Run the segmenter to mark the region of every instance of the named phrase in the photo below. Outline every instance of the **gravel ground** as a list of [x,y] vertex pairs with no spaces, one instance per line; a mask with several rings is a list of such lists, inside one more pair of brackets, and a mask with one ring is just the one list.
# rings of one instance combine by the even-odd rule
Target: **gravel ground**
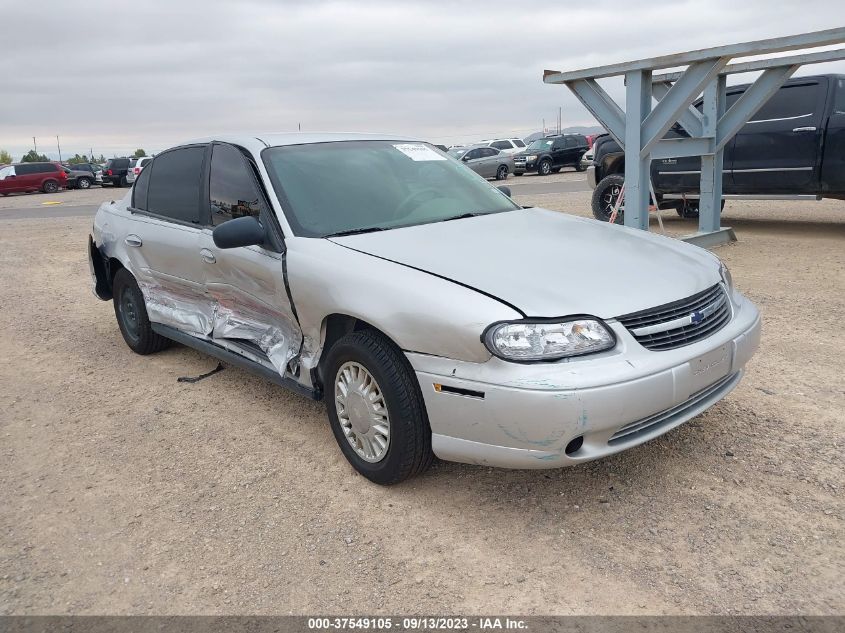
[[35,207],[57,205],[65,206],[98,205],[104,201],[122,198],[130,189],[124,188],[117,188],[110,186],[95,186],[87,190],[61,190],[55,194],[33,193],[10,194],[9,196],[0,196],[0,210],[5,209],[31,208]]
[[[388,490],[368,483],[349,467],[335,445],[322,407],[232,367],[192,385],[176,380],[210,371],[217,362],[180,346],[151,357],[134,356],[121,340],[110,305],[91,296],[84,247],[91,218],[0,221],[0,461],[0,614],[468,613],[607,614],[844,614],[843,461],[845,396],[841,315],[845,313],[844,203],[728,203],[724,223],[737,229],[740,241],[717,252],[731,266],[736,284],[761,307],[765,321],[762,346],[738,390],[703,415],[661,438],[606,460],[558,471],[509,471],[439,462],[424,476]],[[522,202],[588,215],[588,192],[518,198]],[[693,232],[695,223],[667,215],[666,226],[673,234]]]

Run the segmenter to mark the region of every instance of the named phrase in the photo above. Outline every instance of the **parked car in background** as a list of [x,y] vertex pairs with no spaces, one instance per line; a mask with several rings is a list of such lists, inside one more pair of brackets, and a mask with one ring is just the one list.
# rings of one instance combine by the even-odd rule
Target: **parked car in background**
[[487,141],[482,141],[482,144],[495,148],[504,153],[514,155],[525,149],[526,145],[522,139],[516,138],[511,138],[507,139],[495,139]]
[[114,186],[123,187],[127,186],[127,175],[130,165],[131,159],[127,158],[114,158],[108,160],[103,171],[103,184],[109,184]]
[[[790,79],[759,109],[724,148],[722,190],[724,194],[753,198],[767,196],[789,197],[810,196],[825,198],[845,199],[845,75],[831,74]],[[654,189],[662,208],[674,208],[681,217],[698,217],[701,161],[700,156],[651,160],[651,177]],[[618,143],[609,134],[598,138],[593,148],[594,158],[586,177],[593,188],[592,209],[594,217],[605,221],[609,219],[624,180],[625,155]],[[748,85],[728,86],[726,93],[726,108],[730,108],[747,89]],[[682,138],[689,135],[677,124],[666,134],[666,138]],[[701,99],[693,104],[701,110]]]
[[96,178],[93,172],[83,168],[83,164],[74,164],[70,165],[64,165],[63,168],[67,177],[67,189],[89,189],[92,185],[96,183]]
[[498,180],[505,180],[514,169],[513,157],[497,149],[484,145],[450,149],[448,153],[455,158],[462,161],[468,167],[485,178],[494,178]]
[[67,167],[73,170],[77,170],[86,171],[90,173],[93,180],[92,184],[98,184],[102,185],[102,166],[95,163],[88,162],[86,163],[82,163],[66,164]]
[[[737,386],[760,341],[760,316],[755,306],[734,288],[728,269],[709,251],[644,231],[627,230],[540,208],[522,208],[501,192],[423,142],[370,135],[289,134],[234,136],[199,140],[161,152],[141,173],[129,195],[100,206],[87,243],[92,285],[97,298],[113,302],[117,324],[128,347],[140,355],[156,353],[175,340],[326,404],[330,426],[343,455],[362,476],[380,484],[392,484],[425,471],[434,457],[489,466],[538,469],[574,465],[623,451],[657,437],[705,411]],[[107,339],[97,321],[91,329]]]
[[68,177],[62,165],[56,162],[34,162],[30,163],[15,163],[0,169],[0,194],[5,195],[12,193],[41,191],[45,193],[55,193],[61,188],[67,187]]
[[136,179],[146,165],[147,165],[152,161],[152,157],[143,157],[135,159],[131,159],[129,168],[127,172],[126,180],[128,184],[132,184]]
[[563,167],[572,166],[578,171],[582,171],[586,168],[581,164],[581,158],[588,148],[587,139],[581,134],[564,134],[551,136],[533,141],[525,150],[514,156],[515,166],[515,175],[520,176],[527,172],[536,172],[540,175],[546,175],[559,172]]

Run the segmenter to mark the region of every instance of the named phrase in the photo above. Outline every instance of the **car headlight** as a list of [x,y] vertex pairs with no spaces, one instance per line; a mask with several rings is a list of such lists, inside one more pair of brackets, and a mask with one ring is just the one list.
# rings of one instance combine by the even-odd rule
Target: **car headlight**
[[538,155],[528,155],[526,158],[526,160],[531,161],[536,160],[537,156]]
[[612,348],[616,344],[615,336],[603,323],[593,318],[584,317],[568,319],[507,322],[495,323],[487,328],[482,337],[485,345],[492,354],[505,360],[521,362],[542,361],[550,361],[568,357],[594,353]]
[[728,268],[724,263],[720,261],[720,274],[729,294],[733,292],[734,288],[731,274]]

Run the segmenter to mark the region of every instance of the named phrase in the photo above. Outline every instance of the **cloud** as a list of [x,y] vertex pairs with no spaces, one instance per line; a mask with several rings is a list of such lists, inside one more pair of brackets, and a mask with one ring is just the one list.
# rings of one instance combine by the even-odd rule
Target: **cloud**
[[[184,140],[219,132],[325,130],[396,132],[448,143],[502,134],[526,134],[555,119],[561,106],[565,125],[591,124],[593,119],[566,88],[541,83],[543,68],[566,70],[722,44],[828,28],[841,9],[836,1],[808,1],[772,10],[770,2],[648,2],[644,0],[536,5],[497,1],[461,2],[428,1],[294,2],[263,1],[219,3],[200,0],[173,2],[149,0],[128,5],[74,4],[13,3],[3,8],[2,98],[0,102],[0,146],[18,156],[30,148],[32,135],[39,137],[39,151],[52,151],[56,134],[61,134],[63,153],[123,154],[141,146],[152,152]],[[621,95],[621,80],[607,84],[613,95]],[[841,63],[825,70],[843,71]]]

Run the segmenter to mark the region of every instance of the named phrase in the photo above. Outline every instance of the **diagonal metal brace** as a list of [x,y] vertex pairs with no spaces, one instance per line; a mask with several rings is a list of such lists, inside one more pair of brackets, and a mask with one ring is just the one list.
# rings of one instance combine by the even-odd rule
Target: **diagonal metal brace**
[[625,114],[619,106],[594,79],[579,79],[566,84],[578,96],[582,103],[620,145],[624,150],[625,130]]
[[647,157],[656,143],[660,141],[669,129],[689,107],[695,99],[703,90],[705,86],[716,78],[720,72],[730,61],[730,57],[722,57],[694,63],[689,66],[642,123],[641,130],[642,143],[640,153],[640,158]]
[[[703,122],[702,117],[698,111],[693,106],[689,106],[679,117],[678,122],[691,137],[698,137],[702,136],[703,128]],[[652,95],[659,101],[664,98],[672,86],[672,82],[667,81],[665,82],[654,82],[652,88]]]

